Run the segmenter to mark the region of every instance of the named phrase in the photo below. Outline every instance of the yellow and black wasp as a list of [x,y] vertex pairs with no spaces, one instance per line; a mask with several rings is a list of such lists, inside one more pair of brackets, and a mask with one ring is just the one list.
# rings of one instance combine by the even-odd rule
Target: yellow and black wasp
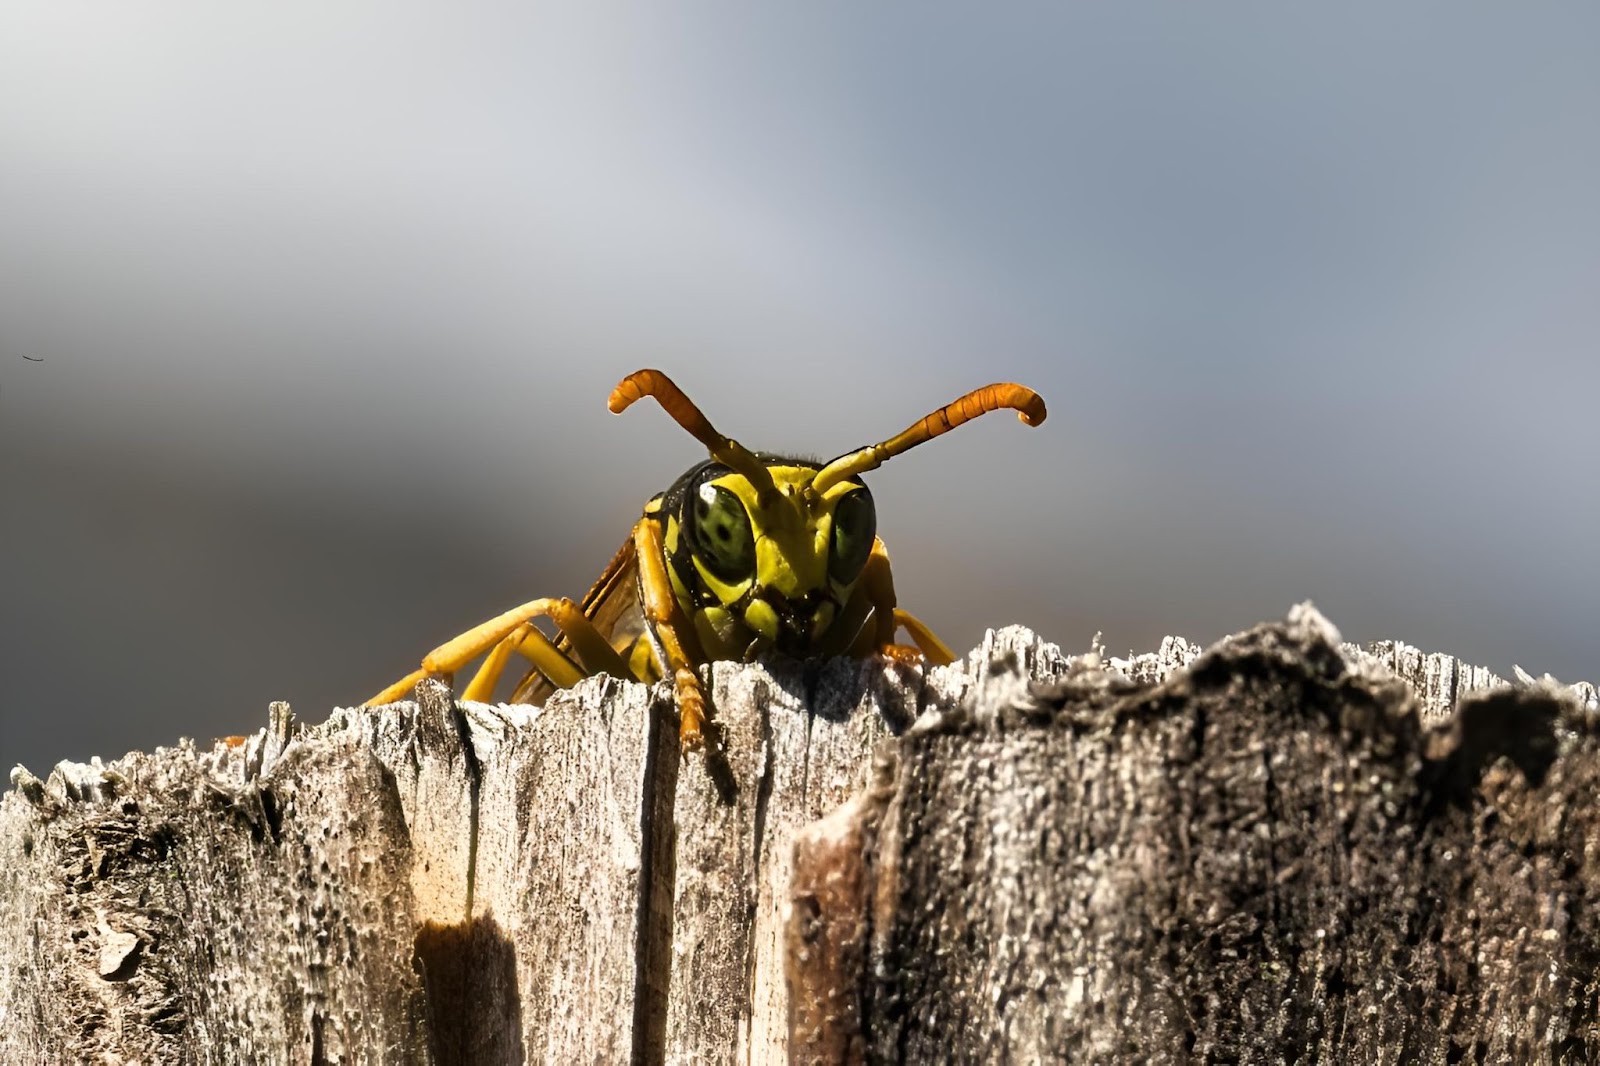
[[[922,622],[898,607],[887,552],[876,532],[875,503],[860,474],[977,416],[1012,408],[1026,425],[1037,426],[1047,417],[1043,399],[1026,387],[1008,383],[988,384],[937,410],[886,441],[847,453],[825,464],[752,452],[719,432],[665,373],[645,368],[623,379],[608,398],[613,414],[649,395],[711,454],[647,504],[632,533],[580,604],[566,598],[534,599],[475,627],[428,653],[419,668],[370,699],[369,706],[404,698],[422,678],[447,679],[481,655],[485,657],[461,698],[489,700],[512,655],[521,655],[533,664],[512,695],[514,702],[542,702],[549,693],[599,673],[653,683],[669,675],[673,680],[684,748],[701,746],[706,702],[697,667],[714,660],[751,660],[770,650],[798,657],[882,655],[900,661],[951,662],[954,655]],[[532,623],[543,615],[560,631],[554,641]],[[915,646],[894,643],[903,628]]]

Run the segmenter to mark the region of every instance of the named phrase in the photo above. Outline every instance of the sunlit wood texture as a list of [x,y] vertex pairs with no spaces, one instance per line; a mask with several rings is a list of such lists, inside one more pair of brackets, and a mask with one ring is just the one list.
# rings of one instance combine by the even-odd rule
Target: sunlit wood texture
[[[1597,761],[1578,701],[1593,690],[1526,690],[1469,707],[1458,733],[1427,734],[1409,711],[1408,687],[1336,650],[1315,614],[1303,613],[1220,647],[1186,674],[1199,649],[1176,638],[1139,660],[1071,659],[1022,630],[1003,630],[954,667],[925,673],[854,662],[712,667],[709,686],[724,757],[681,756],[665,693],[596,678],[536,709],[455,705],[441,686],[424,686],[418,703],[340,712],[304,728],[279,704],[266,728],[242,744],[162,749],[100,765],[63,764],[42,780],[19,768],[0,806],[0,1062],[768,1062],[812,1057],[1023,1059],[1140,1045],[1147,1058],[1318,1046],[1328,1058],[1408,1058],[1456,1039],[1516,1058],[1535,1040],[1592,1042],[1593,975],[1600,966],[1593,802]],[[1433,715],[1493,676],[1398,646],[1378,656],[1421,682]],[[1068,689],[1023,700],[1017,675],[1069,679]],[[1553,758],[1538,786],[1514,760]],[[902,741],[883,739],[926,713]]]
[[1225,642],[1161,685],[1131,687],[1101,672],[1085,671],[1052,689],[1031,691],[1005,677],[973,710],[919,722],[852,804],[801,834],[789,927],[794,1061],[1342,1062],[1595,1061],[1600,1051],[1600,715],[1592,686],[1525,685],[1467,697],[1453,718],[1436,702],[1426,729],[1414,690],[1379,666],[1398,664],[1425,701],[1451,687],[1461,695],[1493,677],[1401,646],[1352,655],[1314,614],[1301,611],[1286,625],[1264,627]]

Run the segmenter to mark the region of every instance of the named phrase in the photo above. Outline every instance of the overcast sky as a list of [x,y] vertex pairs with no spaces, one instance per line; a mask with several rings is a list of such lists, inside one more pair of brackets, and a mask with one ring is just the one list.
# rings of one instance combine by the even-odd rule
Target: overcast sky
[[0,0],[0,762],[31,765],[255,729],[274,698],[314,721],[405,673],[431,645],[526,598],[582,593],[623,539],[644,501],[699,458],[694,442],[650,406],[613,419],[603,401],[618,377],[643,365],[667,369],[724,431],[754,448],[829,456],[890,434],[974,385],[1014,378],[1046,396],[1052,417],[1036,431],[993,417],[894,461],[871,477],[903,602],[959,648],[1015,620],[1076,651],[1101,629],[1112,649],[1147,649],[1168,632],[1208,641],[1312,598],[1352,640],[1398,637],[1487,665],[1599,680],[1600,469],[1600,9],[1589,5],[974,5],[600,5],[88,5]]

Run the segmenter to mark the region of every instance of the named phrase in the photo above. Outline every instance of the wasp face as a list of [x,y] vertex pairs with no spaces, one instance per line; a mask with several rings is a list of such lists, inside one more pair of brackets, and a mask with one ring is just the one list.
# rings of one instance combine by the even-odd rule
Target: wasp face
[[713,462],[692,469],[665,496],[667,562],[674,591],[708,653],[716,657],[749,658],[771,648],[797,657],[839,650],[856,634],[835,633],[832,625],[851,596],[875,541],[875,509],[867,487],[855,479],[841,481],[820,494],[809,491],[818,467],[794,460],[764,460],[772,481],[771,489],[755,487],[745,475]]
[[[1030,389],[1006,382],[982,387],[927,415],[893,437],[841,455],[824,466],[754,453],[720,432],[672,381],[657,370],[641,370],[619,382],[607,404],[617,414],[645,396],[654,397],[672,418],[706,448],[713,460],[693,469],[646,507],[646,520],[660,523],[666,573],[682,614],[690,620],[700,644],[701,659],[748,659],[768,648],[821,656],[850,649],[868,617],[894,609],[885,556],[880,556],[885,580],[856,591],[875,549],[875,510],[859,475],[978,416],[999,409],[1014,409],[1025,424],[1039,425],[1047,415],[1043,400]],[[909,624],[897,614],[875,619],[874,646],[887,647],[896,625]],[[657,654],[676,657],[678,677],[691,677],[683,662],[688,656],[665,647],[657,634]],[[949,652],[923,629],[917,643],[948,661]]]

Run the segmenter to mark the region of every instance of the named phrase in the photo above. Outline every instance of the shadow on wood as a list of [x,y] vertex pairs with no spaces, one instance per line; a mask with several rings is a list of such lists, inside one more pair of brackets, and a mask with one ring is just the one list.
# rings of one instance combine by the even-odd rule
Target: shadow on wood
[[524,1064],[520,994],[517,984],[514,945],[492,918],[481,918],[449,925],[425,921],[415,936],[415,951],[426,998],[433,1059],[442,1066],[468,1066],[475,1063]]

